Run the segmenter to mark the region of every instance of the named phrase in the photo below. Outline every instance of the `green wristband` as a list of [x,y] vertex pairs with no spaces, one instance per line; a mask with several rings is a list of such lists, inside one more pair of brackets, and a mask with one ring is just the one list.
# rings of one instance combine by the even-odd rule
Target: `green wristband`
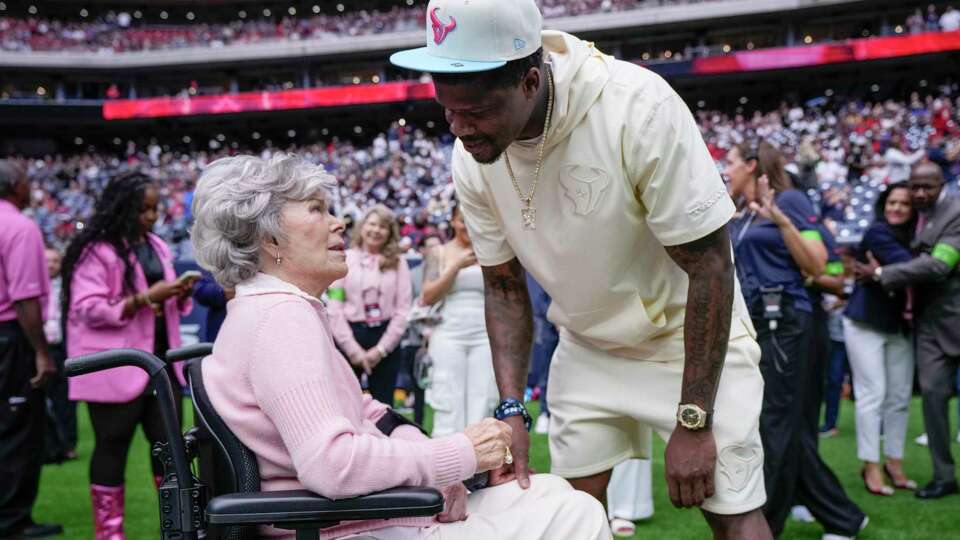
[[937,243],[932,251],[931,256],[947,264],[950,269],[953,269],[960,261],[960,251],[951,245],[944,243]]
[[842,262],[838,261],[834,261],[826,263],[825,272],[826,275],[835,276],[844,275],[844,267]]
[[822,237],[819,231],[812,229],[800,231],[800,234],[804,239],[822,241]]

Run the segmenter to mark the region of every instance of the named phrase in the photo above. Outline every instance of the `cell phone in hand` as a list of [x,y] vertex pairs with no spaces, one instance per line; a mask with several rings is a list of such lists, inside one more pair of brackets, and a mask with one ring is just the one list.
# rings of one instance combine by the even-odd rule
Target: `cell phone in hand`
[[177,281],[183,283],[191,283],[198,280],[202,278],[202,273],[196,270],[191,270],[187,271],[178,276]]

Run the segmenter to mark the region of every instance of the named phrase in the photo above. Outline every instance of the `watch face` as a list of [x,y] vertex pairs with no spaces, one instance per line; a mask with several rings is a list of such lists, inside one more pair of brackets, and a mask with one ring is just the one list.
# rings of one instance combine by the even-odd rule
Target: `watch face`
[[680,412],[681,418],[681,422],[686,426],[695,426],[699,425],[701,419],[700,415],[698,411],[692,408],[685,408]]

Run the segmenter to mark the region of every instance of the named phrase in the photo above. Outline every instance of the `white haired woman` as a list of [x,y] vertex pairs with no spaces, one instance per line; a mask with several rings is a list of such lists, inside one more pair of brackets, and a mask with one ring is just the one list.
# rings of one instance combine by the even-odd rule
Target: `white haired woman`
[[[342,223],[330,214],[327,196],[336,181],[323,170],[291,156],[279,154],[268,160],[245,156],[221,159],[209,165],[198,182],[193,204],[195,223],[192,236],[198,262],[226,289],[236,290],[211,355],[203,364],[204,379],[213,405],[236,436],[256,454],[264,490],[305,488],[331,498],[344,498],[399,486],[431,486],[441,489],[446,499],[445,511],[435,518],[353,521],[323,531],[322,539],[356,535],[379,540],[418,539],[610,539],[610,534],[602,506],[587,494],[573,490],[565,480],[551,475],[536,475],[529,489],[520,489],[506,460],[511,428],[490,418],[447,436],[431,440],[384,405],[363,394],[352,370],[333,344],[329,318],[319,295],[347,272]],[[461,482],[489,470],[488,488],[468,494]],[[292,533],[269,529],[264,534],[293,537]]]

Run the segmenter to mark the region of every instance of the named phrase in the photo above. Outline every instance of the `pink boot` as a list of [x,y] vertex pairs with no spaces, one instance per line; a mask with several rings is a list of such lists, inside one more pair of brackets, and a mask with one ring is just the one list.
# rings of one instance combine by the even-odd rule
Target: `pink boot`
[[126,540],[123,529],[124,511],[124,486],[106,486],[91,484],[91,494],[95,528],[95,540]]

